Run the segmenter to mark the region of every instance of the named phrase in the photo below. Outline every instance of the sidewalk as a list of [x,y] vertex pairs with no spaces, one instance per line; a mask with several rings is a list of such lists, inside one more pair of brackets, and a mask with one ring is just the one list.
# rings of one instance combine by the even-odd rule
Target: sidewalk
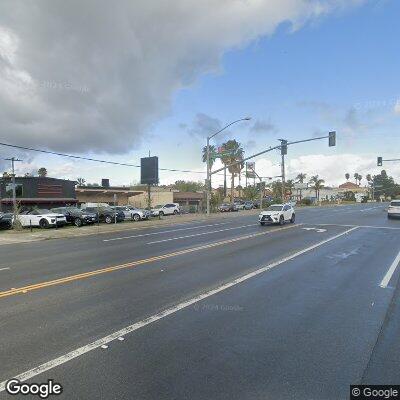
[[103,223],[99,225],[84,226],[79,228],[70,225],[57,229],[53,228],[49,229],[44,229],[34,228],[32,233],[29,229],[24,229],[20,231],[14,230],[0,231],[0,246],[4,245],[31,242],[54,239],[69,238],[75,238],[81,236],[95,235],[116,232],[130,231],[144,228],[155,227],[169,226],[183,223],[219,220],[223,219],[232,218],[248,215],[256,215],[260,212],[257,210],[240,211],[236,213],[218,213],[208,216],[204,214],[188,214],[173,216],[166,216],[161,219],[152,219],[148,221],[142,221],[138,222],[128,221],[108,225]]

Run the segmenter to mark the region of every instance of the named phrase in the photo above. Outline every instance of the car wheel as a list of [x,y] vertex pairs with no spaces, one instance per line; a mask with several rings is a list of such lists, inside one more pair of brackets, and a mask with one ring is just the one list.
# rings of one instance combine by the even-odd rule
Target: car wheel
[[82,225],[82,220],[80,218],[76,218],[74,221],[74,225],[77,227],[81,227]]
[[291,224],[295,223],[295,215],[293,212],[291,219],[290,218],[290,223],[293,223]]
[[40,228],[45,229],[49,227],[49,222],[45,219],[41,219],[43,220],[40,220],[39,224]]
[[178,214],[178,211],[176,210],[174,210],[173,214],[176,215]]
[[140,220],[140,215],[138,214],[134,214],[132,218],[135,222],[136,220],[136,222]]
[[110,216],[108,214],[105,218],[105,222],[108,224],[111,224],[113,222],[113,218]]
[[263,226],[265,225],[265,222],[260,222],[260,225]]
[[163,217],[164,216],[164,212],[162,211],[160,211],[159,214],[160,217]]
[[389,219],[391,219],[392,218],[390,214],[388,214],[387,217]]
[[282,225],[280,226],[284,225],[284,221],[285,223],[283,215],[281,215],[279,221],[279,225]]

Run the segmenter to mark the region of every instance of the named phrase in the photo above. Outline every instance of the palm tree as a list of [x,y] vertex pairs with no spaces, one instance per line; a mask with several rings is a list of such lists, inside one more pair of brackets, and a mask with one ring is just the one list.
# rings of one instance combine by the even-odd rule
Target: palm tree
[[304,181],[306,178],[306,174],[304,173],[300,173],[296,176],[295,180],[296,179],[298,183],[304,183]]
[[358,179],[359,185],[358,183],[359,187],[361,185],[361,181],[363,177],[361,176],[363,175],[358,174]]
[[372,177],[371,174],[367,174],[366,177],[367,181],[370,182],[372,181]]
[[[210,169],[211,169],[215,161],[215,158],[212,156],[217,153],[216,148],[214,145],[209,145],[210,158],[209,163],[210,161]],[[207,161],[207,146],[204,146],[202,152],[202,160],[205,164]]]
[[324,187],[323,183],[325,182],[324,180],[319,178],[319,175],[314,175],[316,176],[312,176],[309,183],[313,186],[312,187],[315,191],[317,200],[319,201],[320,195],[320,189]]
[[[298,183],[304,183],[304,179],[305,180],[307,175],[304,173],[300,173],[296,176],[295,180],[296,179]],[[300,202],[302,199],[302,189],[300,189],[299,192]]]
[[357,185],[359,174],[357,173],[354,174],[354,178],[356,182]]
[[351,174],[347,173],[345,175],[346,180],[348,181],[350,177],[350,175]]
[[[241,144],[235,140],[229,140],[222,145],[224,149],[225,153],[221,159],[224,165],[227,166],[236,162],[241,161],[244,157],[244,151]],[[235,174],[240,173],[242,167],[242,163],[238,163],[238,164],[228,167],[228,169],[231,174],[231,202],[234,203],[234,182]]]
[[291,196],[294,190],[295,185],[294,184],[294,180],[292,179],[290,179],[285,182],[285,190],[291,194]]

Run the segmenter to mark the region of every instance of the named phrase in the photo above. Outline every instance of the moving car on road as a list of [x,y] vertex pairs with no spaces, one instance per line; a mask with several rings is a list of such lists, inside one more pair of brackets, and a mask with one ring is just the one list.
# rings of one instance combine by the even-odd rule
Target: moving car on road
[[151,215],[154,216],[175,215],[179,214],[180,212],[179,204],[175,203],[170,203],[162,205],[157,205],[153,208],[151,210]]
[[231,212],[238,211],[236,204],[224,203],[218,207],[218,210],[221,212]]
[[35,209],[31,210],[22,212],[16,217],[23,227],[36,227],[45,228],[63,226],[66,224],[66,218],[63,214],[59,213],[54,213],[47,209]]
[[388,213],[387,215],[389,219],[394,218],[400,218],[400,200],[392,200],[388,208]]
[[0,229],[11,229],[12,227],[13,218],[13,214],[11,213],[0,213]]
[[65,216],[67,222],[76,226],[79,227],[86,224],[93,224],[97,221],[97,217],[95,213],[89,213],[88,211],[79,209],[75,207],[61,207],[57,208],[50,209],[53,213],[62,214]]
[[124,221],[125,217],[123,213],[119,211],[115,211],[112,209],[108,207],[87,207],[83,210],[88,213],[92,213],[96,215],[96,221],[103,222],[110,224],[115,222],[120,222]]
[[261,225],[270,224],[276,224],[283,225],[287,220],[291,223],[295,223],[295,212],[291,204],[273,204],[259,214],[259,221]]

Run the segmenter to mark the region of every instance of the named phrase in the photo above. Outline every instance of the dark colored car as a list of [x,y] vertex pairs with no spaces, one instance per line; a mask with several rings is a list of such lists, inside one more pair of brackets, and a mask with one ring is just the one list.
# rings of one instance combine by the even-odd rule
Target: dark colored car
[[52,212],[57,213],[63,214],[66,218],[67,223],[72,224],[78,227],[88,224],[94,224],[97,220],[97,215],[94,213],[90,213],[85,210],[82,210],[75,207],[60,207],[51,209]]
[[96,216],[96,222],[98,218],[99,223],[100,222],[104,222],[108,224],[114,223],[115,221],[120,222],[124,221],[125,217],[123,212],[119,211],[115,212],[113,209],[104,207],[88,207],[82,210],[84,211],[84,212],[97,215]]
[[222,203],[218,208],[219,211],[222,212],[229,212],[238,211],[237,205],[228,203]]
[[13,215],[12,213],[6,213],[4,214],[0,214],[0,229],[11,229],[12,225]]
[[252,201],[245,201],[244,206],[244,207],[246,210],[250,210],[254,208],[255,208],[254,202]]

